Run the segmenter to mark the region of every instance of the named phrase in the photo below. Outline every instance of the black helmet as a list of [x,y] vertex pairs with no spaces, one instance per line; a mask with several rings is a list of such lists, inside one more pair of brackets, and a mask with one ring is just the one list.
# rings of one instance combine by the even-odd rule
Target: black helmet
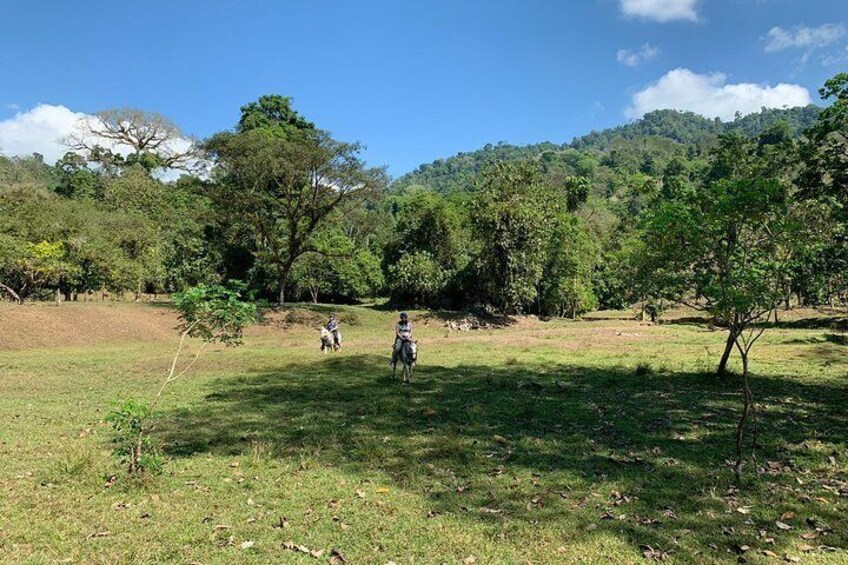
[[406,320],[404,319],[408,319],[408,314],[405,312],[401,312],[400,314],[400,318]]

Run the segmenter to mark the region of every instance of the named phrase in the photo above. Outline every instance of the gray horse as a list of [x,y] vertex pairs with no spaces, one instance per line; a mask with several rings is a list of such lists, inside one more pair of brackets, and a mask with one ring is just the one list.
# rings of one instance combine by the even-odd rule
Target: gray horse
[[325,353],[331,350],[335,352],[340,350],[341,346],[341,335],[339,332],[339,340],[340,341],[336,342],[332,333],[325,328],[320,328],[321,338],[321,351]]
[[[403,380],[404,384],[410,384],[413,370],[417,362],[417,354],[418,346],[417,341],[411,341],[407,340],[402,343],[400,351],[397,359],[403,364]],[[396,377],[396,364],[393,368],[393,377]]]

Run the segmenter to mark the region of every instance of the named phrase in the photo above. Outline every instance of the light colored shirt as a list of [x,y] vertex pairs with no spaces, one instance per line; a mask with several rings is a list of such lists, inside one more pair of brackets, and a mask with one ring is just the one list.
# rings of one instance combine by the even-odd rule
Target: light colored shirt
[[411,322],[407,321],[408,322],[398,322],[396,326],[396,333],[401,337],[407,339],[411,337],[412,333],[412,326]]

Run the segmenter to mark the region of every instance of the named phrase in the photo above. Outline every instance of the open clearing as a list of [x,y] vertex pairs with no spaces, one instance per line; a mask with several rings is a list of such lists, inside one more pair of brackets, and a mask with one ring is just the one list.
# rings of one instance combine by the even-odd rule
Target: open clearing
[[654,327],[611,315],[580,322],[523,320],[508,329],[450,332],[437,315],[412,314],[421,343],[420,364],[410,388],[391,380],[387,365],[393,313],[376,309],[338,306],[346,346],[340,354],[321,355],[315,326],[331,308],[298,309],[269,316],[264,325],[250,329],[244,348],[210,350],[190,375],[167,390],[154,436],[168,457],[163,474],[140,481],[128,480],[111,455],[111,429],[102,421],[111,401],[130,396],[149,398],[165,372],[176,343],[173,315],[162,305],[70,304],[0,308],[0,561],[12,563],[341,563],[334,549],[350,563],[637,563],[660,558],[681,563],[779,563],[790,557],[809,563],[848,563],[848,391],[846,387],[846,339],[831,319],[805,310],[767,332],[752,353],[753,389],[759,409],[760,443],[756,463],[747,465],[744,483],[737,486],[725,461],[733,456],[733,431],[740,405],[737,379],[712,375],[726,335],[683,320]]

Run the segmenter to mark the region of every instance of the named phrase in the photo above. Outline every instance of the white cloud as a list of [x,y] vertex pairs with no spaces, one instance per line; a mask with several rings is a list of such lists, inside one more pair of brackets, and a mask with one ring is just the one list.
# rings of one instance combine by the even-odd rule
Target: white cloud
[[839,65],[843,65],[848,64],[848,45],[844,49],[835,53],[822,57],[821,61],[822,65],[826,67]]
[[732,120],[737,111],[744,115],[759,111],[762,107],[773,108],[804,106],[812,102],[809,90],[799,85],[780,83],[775,86],[747,83],[728,84],[726,75],[722,73],[698,74],[688,69],[679,68],[669,72],[653,84],[635,94],[630,107],[625,110],[625,115],[631,119],[638,119],[648,112],[659,109],[672,109],[695,112],[709,118],[719,117],[724,120]]
[[617,60],[618,62],[630,67],[636,67],[644,63],[652,60],[659,56],[661,53],[660,49],[651,45],[646,42],[639,50],[635,51],[628,49],[622,49],[617,52]]
[[767,33],[765,51],[774,52],[792,48],[812,50],[828,46],[845,36],[848,31],[844,25],[829,23],[818,27],[798,26],[790,30],[779,27],[774,27]]
[[13,117],[0,121],[0,153],[11,156],[16,155],[29,155],[35,152],[44,155],[45,161],[52,164],[67,152],[68,148],[62,144],[60,140],[72,132],[80,120],[86,118],[86,114],[74,112],[62,105],[54,105],[42,104],[24,112],[18,111]]
[[621,12],[626,16],[641,18],[664,23],[677,20],[688,21],[699,21],[699,15],[697,9],[699,0],[619,0]]

